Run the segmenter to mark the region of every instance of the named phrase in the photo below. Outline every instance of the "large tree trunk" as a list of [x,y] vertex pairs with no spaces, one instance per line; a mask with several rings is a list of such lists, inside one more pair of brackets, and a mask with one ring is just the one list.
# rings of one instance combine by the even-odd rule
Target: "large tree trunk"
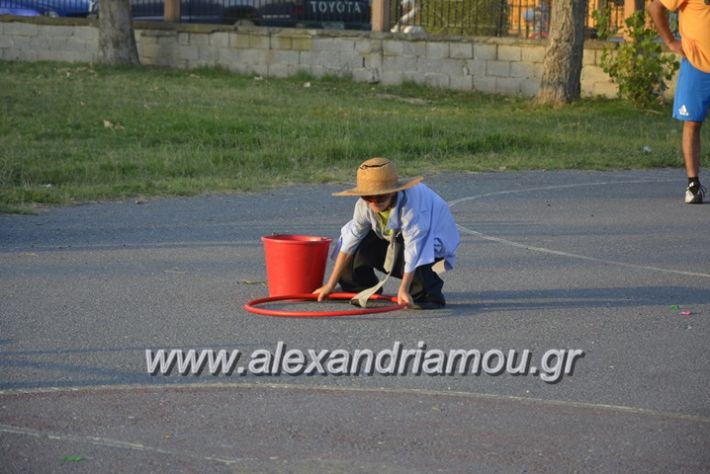
[[581,87],[580,83],[584,42],[584,29],[586,10],[586,0],[552,0],[551,18],[549,46],[546,51],[543,63],[543,74],[540,88],[537,99],[541,103],[555,105],[560,105],[580,98]]
[[129,0],[101,0],[99,11],[99,62],[107,64],[126,65],[140,64],[133,30],[130,5]]

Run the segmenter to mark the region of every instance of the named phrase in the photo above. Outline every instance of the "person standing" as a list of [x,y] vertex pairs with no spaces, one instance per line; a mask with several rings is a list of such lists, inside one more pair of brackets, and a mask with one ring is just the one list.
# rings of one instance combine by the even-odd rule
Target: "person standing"
[[[688,179],[688,185],[685,196],[685,202],[689,204],[702,203],[706,190],[701,184],[699,179],[701,146],[701,127],[707,116],[710,105],[710,0],[653,0],[648,9],[660,36],[670,50],[681,55],[681,66],[675,93],[673,115],[675,119],[683,121],[682,148]],[[676,39],[669,27],[667,11],[678,11],[680,39]]]

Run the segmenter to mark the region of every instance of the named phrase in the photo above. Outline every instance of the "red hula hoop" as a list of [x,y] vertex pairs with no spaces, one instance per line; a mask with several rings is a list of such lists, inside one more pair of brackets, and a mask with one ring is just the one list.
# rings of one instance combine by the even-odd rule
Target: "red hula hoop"
[[[256,307],[257,305],[272,302],[289,300],[304,301],[313,301],[317,300],[317,295],[313,294],[295,294],[293,295],[284,295],[255,299],[242,306],[245,310],[256,314],[269,316],[292,317],[321,317],[344,316],[360,315],[387,312],[405,308],[407,304],[396,304],[397,300],[396,296],[381,295],[375,294],[370,297],[371,300],[388,301],[395,303],[394,305],[372,308],[363,308],[350,310],[330,311],[319,312],[315,311],[293,311],[273,310]],[[336,300],[349,300],[357,294],[355,293],[332,293],[326,298]]]

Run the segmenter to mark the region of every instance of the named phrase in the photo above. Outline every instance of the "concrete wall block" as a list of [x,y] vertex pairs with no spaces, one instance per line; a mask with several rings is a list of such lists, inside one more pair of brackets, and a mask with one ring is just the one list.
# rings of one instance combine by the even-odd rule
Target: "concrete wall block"
[[487,76],[473,76],[473,86],[474,90],[486,93],[496,93],[496,78]]
[[[60,56],[62,61],[71,62],[90,62],[95,59],[95,55],[86,50],[84,51],[63,51]],[[47,58],[56,60],[56,56],[53,58]]]
[[313,51],[332,52],[340,52],[355,51],[355,40],[350,38],[315,38],[313,41]]
[[417,71],[417,58],[413,57],[393,56],[386,56],[382,58],[382,66],[383,70],[400,71]]
[[473,44],[473,55],[474,59],[491,60],[497,59],[497,45],[493,44]]
[[315,53],[315,65],[319,65],[325,68],[331,68],[340,66],[344,66],[346,62],[340,53],[336,51],[323,51]]
[[526,79],[531,78],[537,79],[542,77],[543,69],[542,64],[534,64],[523,62],[512,62],[510,66],[510,76],[514,78],[522,78]]
[[448,42],[426,42],[426,57],[430,59],[440,59],[449,58],[450,53],[449,44]]
[[463,74],[468,71],[466,68],[466,62],[461,60],[449,59],[443,60],[438,72],[445,74],[449,76]]
[[467,91],[473,90],[473,76],[467,75],[451,75],[450,80],[449,87],[454,90]]
[[262,35],[249,35],[249,48],[261,50],[266,50],[270,49],[270,37]]
[[427,81],[426,80],[426,74],[418,71],[408,71],[402,73],[402,80],[412,82],[423,85],[426,85]]
[[513,96],[520,95],[522,90],[522,83],[525,82],[521,79],[517,78],[498,77],[496,80],[496,92],[504,95]]
[[428,73],[439,73],[447,75],[458,75],[463,73],[468,70],[464,61],[449,59],[421,59],[418,63],[418,69],[423,72]]
[[589,65],[582,68],[581,75],[581,80],[588,82],[606,82],[610,81],[608,74],[604,72],[601,68],[596,66]]
[[34,61],[39,60],[38,52],[34,50],[19,50],[15,49],[17,50],[12,51],[7,59],[11,60]]
[[[35,36],[28,38],[27,47],[31,49],[36,50],[41,53],[50,49],[54,50],[56,44],[64,44],[64,38],[59,42],[52,42],[51,39],[43,36]],[[60,48],[55,48],[58,49],[62,49]]]
[[[286,77],[295,76],[302,68],[297,64],[287,64],[285,65],[281,65],[269,66],[269,76],[280,77]],[[272,71],[272,67],[278,68]]]
[[488,76],[503,77],[510,77],[510,67],[511,63],[506,61],[490,60],[486,62],[486,73]]
[[598,49],[585,49],[583,53],[583,66],[592,65],[597,66],[600,64],[601,58],[603,51]]
[[200,58],[199,49],[197,46],[190,45],[188,46],[180,46],[175,49],[176,53],[175,55],[175,59],[180,60],[191,61],[195,61]]
[[251,64],[249,68],[249,74],[253,74],[257,76],[269,77],[269,68],[266,64],[260,63],[262,64]]
[[14,44],[13,38],[8,35],[3,35],[0,31],[0,48],[11,48],[15,45]]
[[468,71],[468,74],[475,76],[486,76],[487,72],[486,71],[486,67],[487,61],[482,59],[467,60],[465,66]]
[[74,36],[85,39],[88,41],[98,42],[99,36],[99,32],[98,28],[91,26],[85,27],[79,27],[74,30]]
[[522,55],[521,47],[516,45],[517,46],[509,45],[498,45],[498,55],[497,59],[501,61],[521,61]]
[[273,64],[268,66],[268,77],[274,77],[283,78],[295,75],[298,70],[298,66],[291,64]]
[[139,35],[136,31],[135,37],[137,45],[145,45],[149,44],[156,45],[158,44],[157,39],[157,37],[140,34]]
[[231,62],[226,62],[222,61],[221,64],[229,70],[229,71],[240,74],[247,74],[247,69],[248,65],[238,61]]
[[582,91],[581,95],[584,97],[591,97],[600,96],[610,98],[616,98],[618,95],[618,86],[609,82],[600,82],[582,81],[581,84]]
[[157,52],[157,47],[154,45],[147,45],[143,43],[138,43],[137,48],[140,61],[142,64],[146,60],[155,56]]
[[228,69],[232,70],[231,64],[241,62],[241,58],[242,50],[239,50],[231,48],[221,48],[217,50],[217,62]]
[[531,63],[542,63],[544,59],[545,51],[545,46],[527,46],[521,48],[521,61]]
[[401,40],[384,40],[382,43],[383,55],[388,56],[403,56],[405,51],[405,42]]
[[98,41],[94,42],[88,42],[83,39],[75,37],[71,37],[65,42],[64,46],[67,50],[72,51],[82,52],[83,53],[89,51],[98,51]]
[[405,55],[412,55],[420,57],[426,56],[427,50],[427,42],[422,40],[410,40],[405,42],[403,47]]
[[231,41],[231,47],[243,49],[246,49],[250,47],[251,35],[243,33],[237,33],[232,36]]
[[377,54],[381,54],[383,49],[383,44],[382,40],[378,40],[366,38],[363,38],[355,43],[355,52],[362,55]]
[[40,37],[49,38],[59,41],[73,36],[73,33],[75,28],[58,25],[42,25],[42,29],[38,29],[36,36]]
[[444,88],[448,88],[450,84],[450,80],[449,76],[445,74],[433,73],[425,73],[425,84],[431,87]]
[[270,48],[273,50],[288,50],[292,49],[293,40],[291,36],[281,34],[277,34],[270,37]]
[[37,36],[41,28],[41,25],[36,25],[28,23],[16,22],[4,23],[4,30],[2,34],[12,36]]
[[258,63],[259,59],[259,55],[256,50],[243,50],[239,52],[239,60],[244,64],[254,65]]
[[[218,50],[212,47],[208,46],[201,46],[197,48],[198,58],[197,56],[197,62],[202,66],[216,66],[219,57]],[[190,61],[194,61],[191,58]]]
[[308,51],[299,51],[299,64],[300,64],[308,69],[315,64],[315,53]]
[[225,48],[229,46],[230,38],[230,34],[226,32],[215,32],[209,36],[209,45],[215,48]]
[[473,44],[466,42],[451,42],[449,46],[450,52],[450,57],[454,59],[473,59]]
[[370,68],[375,68],[380,69],[383,65],[383,58],[381,54],[377,53],[373,53],[363,57],[363,67]]
[[300,59],[300,53],[296,51],[280,50],[270,50],[267,59],[267,64],[272,65],[281,65],[298,66]]
[[190,43],[190,33],[188,32],[178,32],[177,35],[177,43],[180,45],[189,45]]
[[540,87],[540,80],[527,79],[529,80],[522,81],[520,85],[521,89],[520,94],[526,97],[534,97],[538,94]]
[[56,51],[51,51],[47,49],[35,49],[36,53],[36,60],[44,61],[48,61],[52,60],[57,61],[65,61],[63,55]]
[[180,67],[179,63],[180,61],[177,55],[176,51],[170,49],[164,48],[160,48],[157,53],[153,58],[153,63],[157,65],[164,66],[171,66]]
[[442,59],[418,58],[416,65],[416,70],[420,71],[424,73],[435,73],[439,72],[444,66],[445,61]]
[[311,51],[313,48],[313,41],[312,37],[302,37],[300,36],[292,38],[292,44],[291,48],[297,51]]
[[310,73],[315,77],[319,78],[324,76],[327,74],[327,70],[324,66],[315,64],[310,67]]
[[384,85],[398,85],[402,83],[403,79],[403,75],[401,71],[383,70],[380,77],[380,83]]
[[[177,32],[172,32],[172,34],[161,35],[156,38],[158,44],[169,46],[171,46],[177,43]],[[190,44],[194,44],[192,41],[192,34],[191,37]]]
[[210,34],[199,32],[190,32],[190,38],[189,43],[193,46],[208,46],[210,43]]
[[376,68],[354,68],[352,71],[352,79],[358,82],[364,82],[372,84],[379,83],[381,80],[380,76],[381,76],[380,70]]

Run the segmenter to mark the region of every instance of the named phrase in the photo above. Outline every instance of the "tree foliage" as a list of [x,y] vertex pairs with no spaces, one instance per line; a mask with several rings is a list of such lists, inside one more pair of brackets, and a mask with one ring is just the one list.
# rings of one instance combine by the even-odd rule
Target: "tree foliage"
[[627,40],[616,47],[606,46],[602,52],[600,64],[602,68],[618,86],[618,92],[620,97],[628,100],[641,109],[663,101],[663,94],[668,88],[667,82],[672,79],[679,66],[676,56],[670,53],[663,53],[662,44],[657,41],[657,35],[656,31],[646,26],[642,12],[639,11],[625,20]]

